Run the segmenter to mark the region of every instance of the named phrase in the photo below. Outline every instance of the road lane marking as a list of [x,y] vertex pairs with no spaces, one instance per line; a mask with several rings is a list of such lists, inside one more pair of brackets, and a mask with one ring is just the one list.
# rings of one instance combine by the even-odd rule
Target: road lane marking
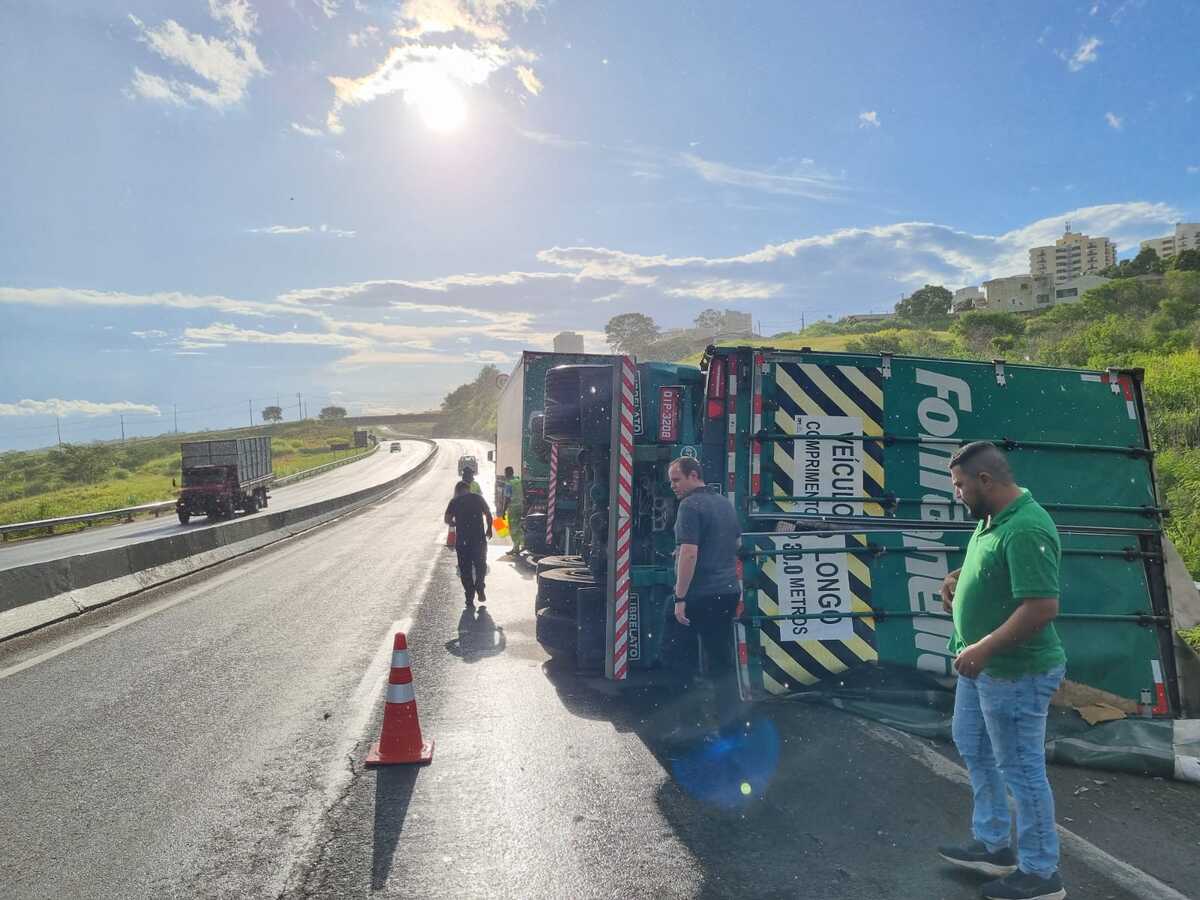
[[[1135,897],[1145,900],[1190,900],[1187,896],[1179,892],[1140,869],[1113,856],[1062,825],[1057,825],[1062,846],[1074,857],[1082,860],[1099,874],[1110,878]],[[969,779],[965,769],[909,734],[874,724],[860,723],[866,732],[875,738],[897,748],[938,776],[954,783],[969,786]]]

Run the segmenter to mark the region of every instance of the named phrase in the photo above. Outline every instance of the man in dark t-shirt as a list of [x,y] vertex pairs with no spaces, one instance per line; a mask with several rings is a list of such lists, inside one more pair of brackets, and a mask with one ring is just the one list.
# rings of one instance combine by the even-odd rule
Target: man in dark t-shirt
[[732,627],[741,592],[736,566],[740,527],[735,510],[727,496],[709,490],[703,480],[701,466],[695,458],[683,457],[671,462],[668,472],[671,486],[679,501],[675,525],[676,552],[675,617],[680,624],[694,628],[700,637],[708,663],[710,677],[716,689],[717,712],[722,730],[737,729],[742,710],[735,666]]
[[455,544],[458,560],[459,573],[465,593],[466,606],[473,606],[477,594],[480,603],[486,603],[485,586],[487,542],[493,535],[491,510],[481,494],[472,493],[467,481],[459,481],[455,487],[455,496],[448,504],[444,517],[446,524],[455,526],[456,535]]

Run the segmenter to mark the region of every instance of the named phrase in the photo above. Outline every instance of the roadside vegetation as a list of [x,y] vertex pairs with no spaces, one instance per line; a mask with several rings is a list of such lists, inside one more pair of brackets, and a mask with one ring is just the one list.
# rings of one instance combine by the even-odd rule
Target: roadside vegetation
[[335,420],[322,421],[311,420],[235,430],[159,436],[120,443],[67,444],[51,449],[0,454],[0,525],[100,511],[174,499],[180,474],[180,443],[184,441],[265,435],[272,436],[273,471],[280,477],[350,456],[362,450],[330,450],[331,443],[353,445],[353,425]]

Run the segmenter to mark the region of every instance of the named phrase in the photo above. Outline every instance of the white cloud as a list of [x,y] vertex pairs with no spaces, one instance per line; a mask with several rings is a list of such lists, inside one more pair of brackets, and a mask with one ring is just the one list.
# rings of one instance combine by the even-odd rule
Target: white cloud
[[863,128],[870,127],[879,128],[881,124],[876,110],[861,112],[858,116],[859,128]]
[[443,34],[455,31],[461,31],[481,41],[505,41],[509,36],[503,20],[512,12],[530,13],[537,8],[538,0],[404,0],[397,18],[400,22],[395,32],[397,36],[416,39],[429,34]]
[[192,82],[149,75],[136,68],[130,92],[144,98],[181,105],[199,101],[219,111],[239,103],[245,96],[248,85],[254,78],[268,74],[255,49],[247,36],[254,27],[254,16],[247,3],[237,0],[210,0],[210,10],[215,18],[226,23],[232,35],[226,40],[190,32],[173,19],[150,28],[134,15],[128,16],[139,31],[139,39],[164,60],[190,70],[195,75],[213,86],[207,87]]
[[357,233],[355,230],[351,230],[332,228],[326,224],[322,224],[319,229],[320,233],[339,238],[351,238],[355,237]]
[[308,225],[298,226],[274,225],[264,227],[247,229],[250,233],[274,235],[289,235],[306,234],[311,232],[312,228]]
[[531,67],[520,65],[515,68],[516,75],[521,83],[529,94],[536,96],[540,94],[543,88],[543,84]]
[[29,399],[23,399],[14,404],[0,403],[0,416],[42,416],[55,415],[62,416],[81,415],[91,417],[121,413],[134,413],[154,415],[161,415],[160,409],[154,405],[137,403],[130,401],[106,402],[95,402],[83,400],[64,400],[53,398],[42,401]]
[[317,128],[313,128],[296,122],[291,122],[291,129],[296,132],[309,137],[319,137],[324,135],[324,132]]
[[1123,126],[1123,119],[1110,111],[1105,113],[1105,120],[1109,126],[1115,130],[1121,130]]
[[353,32],[348,35],[348,40],[349,46],[355,48],[367,46],[368,44],[379,43],[381,39],[381,30],[376,25],[368,25],[356,32]]
[[370,343],[362,338],[337,333],[290,331],[276,333],[245,329],[232,324],[219,322],[202,328],[186,328],[179,345],[182,349],[193,350],[227,346],[231,343],[268,344],[300,346],[324,346],[351,349],[367,348]]
[[327,19],[331,19],[337,16],[340,6],[339,0],[312,0],[313,4],[324,14]]
[[209,0],[209,8],[210,14],[216,21],[226,23],[233,32],[242,35],[247,36],[257,31],[257,14],[252,8],[248,0]]
[[830,199],[845,188],[840,179],[807,166],[785,173],[781,173],[742,168],[701,158],[694,154],[682,154],[680,158],[684,167],[691,170],[708,182],[758,190],[771,193],[825,200]]
[[164,338],[168,336],[168,332],[158,329],[147,329],[149,330],[135,331],[130,332],[132,335],[143,339],[153,339]]
[[1200,165],[1187,165],[1186,170],[1187,174],[1200,174]]
[[321,314],[298,305],[240,300],[219,295],[195,295],[177,292],[165,292],[142,294],[69,288],[24,288],[0,286],[0,304],[31,306],[39,308],[68,308],[72,307],[206,309],[232,314],[254,317],[264,317],[280,315],[320,318]]
[[1098,59],[1097,49],[1104,43],[1099,37],[1091,36],[1082,39],[1080,45],[1070,57],[1066,58],[1064,53],[1059,55],[1067,60],[1068,69],[1073,72],[1077,72],[1081,70],[1087,65],[1094,62]]
[[172,84],[162,77],[146,73],[135,66],[134,77],[126,94],[130,96],[137,95],[149,100],[169,103],[173,105],[183,106],[188,105],[182,94],[176,91]]
[[585,148],[589,146],[589,142],[567,138],[556,134],[521,128],[516,128],[516,133],[522,137],[533,142],[562,149],[570,149]]

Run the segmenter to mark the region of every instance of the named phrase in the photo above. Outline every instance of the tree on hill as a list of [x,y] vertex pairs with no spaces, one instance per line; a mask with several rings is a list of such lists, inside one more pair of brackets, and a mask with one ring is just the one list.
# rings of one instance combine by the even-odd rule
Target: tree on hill
[[107,445],[101,444],[89,446],[76,445],[67,443],[50,453],[55,464],[64,480],[76,483],[93,484],[103,480],[115,464],[113,452]]
[[705,309],[698,314],[694,321],[696,327],[707,332],[717,332],[722,326],[724,322],[724,313],[716,309]]
[[945,319],[949,315],[953,294],[941,285],[927,285],[895,304],[895,312],[899,317],[917,324],[933,324]]
[[262,418],[264,422],[278,422],[283,420],[283,412],[281,407],[277,406],[267,406],[262,409]]
[[1200,271],[1200,249],[1190,249],[1182,251],[1176,255],[1174,267],[1177,271]]
[[638,313],[625,313],[613,317],[605,326],[606,341],[616,352],[632,355],[642,355],[659,336],[659,328],[651,317]]
[[496,382],[501,371],[494,365],[485,365],[474,380],[457,387],[442,400],[441,408],[447,418],[447,434],[478,437],[490,439],[495,435],[497,405],[500,392]]
[[328,406],[321,409],[318,416],[321,421],[333,421],[345,418],[348,415],[346,409],[338,406]]
[[984,355],[991,352],[1008,352],[1026,329],[1022,318],[1010,313],[975,310],[960,315],[951,326],[951,331],[960,337],[972,352]]

